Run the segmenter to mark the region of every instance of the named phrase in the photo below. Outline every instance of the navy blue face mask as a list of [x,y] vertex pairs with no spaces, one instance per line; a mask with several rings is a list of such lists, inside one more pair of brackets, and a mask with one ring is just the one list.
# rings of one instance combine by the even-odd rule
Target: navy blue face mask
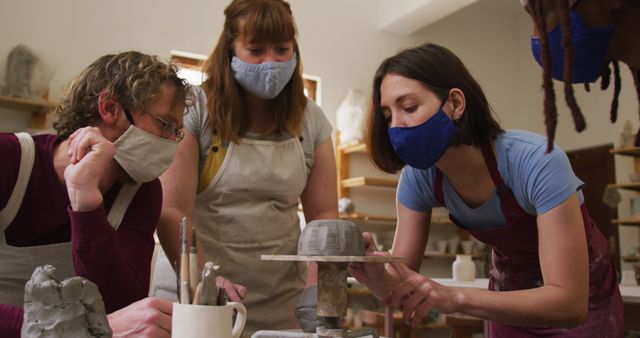
[[425,170],[434,165],[442,156],[449,146],[450,142],[456,134],[458,129],[452,120],[448,117],[441,107],[438,112],[422,124],[411,127],[393,127],[388,129],[390,141],[397,155],[403,162],[412,167]]
[[[587,83],[594,82],[599,76],[605,63],[614,27],[598,28],[590,28],[586,26],[574,9],[570,11],[573,52],[573,64],[572,83]],[[552,77],[557,80],[564,81],[564,49],[562,46],[562,31],[559,24],[552,31],[548,33],[548,39],[551,57],[551,63]],[[542,65],[541,56],[541,43],[538,37],[532,36],[531,41],[532,52],[538,64]]]

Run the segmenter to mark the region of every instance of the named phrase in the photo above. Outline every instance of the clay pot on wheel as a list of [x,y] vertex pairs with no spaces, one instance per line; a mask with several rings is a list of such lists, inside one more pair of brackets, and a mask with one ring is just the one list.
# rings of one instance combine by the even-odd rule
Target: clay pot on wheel
[[360,231],[354,223],[349,221],[336,219],[331,219],[327,220],[318,220],[308,223],[300,236],[298,246],[298,255],[307,256],[365,256],[365,251],[364,242]]

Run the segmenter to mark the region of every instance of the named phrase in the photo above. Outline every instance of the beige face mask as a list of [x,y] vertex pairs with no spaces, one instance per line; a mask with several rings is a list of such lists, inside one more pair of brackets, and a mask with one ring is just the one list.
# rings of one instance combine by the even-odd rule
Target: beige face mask
[[153,135],[133,125],[131,125],[114,143],[116,147],[116,153],[114,158],[133,180],[138,183],[148,182],[160,176],[170,165],[176,153],[178,142]]

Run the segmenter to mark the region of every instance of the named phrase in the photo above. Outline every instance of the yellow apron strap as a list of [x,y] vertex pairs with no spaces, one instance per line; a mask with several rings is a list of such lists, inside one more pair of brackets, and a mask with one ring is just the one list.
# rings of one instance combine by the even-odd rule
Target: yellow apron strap
[[198,193],[199,193],[206,189],[211,182],[215,177],[219,170],[223,162],[227,152],[227,148],[223,146],[221,138],[214,130],[213,134],[212,143],[209,149],[209,153],[206,160],[201,174],[199,178],[198,187]]

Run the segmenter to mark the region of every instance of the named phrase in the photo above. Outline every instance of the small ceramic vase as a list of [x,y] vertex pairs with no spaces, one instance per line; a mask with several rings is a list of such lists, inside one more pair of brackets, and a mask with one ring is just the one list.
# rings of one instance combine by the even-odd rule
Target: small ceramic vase
[[473,281],[475,278],[475,265],[470,255],[457,254],[455,260],[452,265],[452,273],[454,281]]

